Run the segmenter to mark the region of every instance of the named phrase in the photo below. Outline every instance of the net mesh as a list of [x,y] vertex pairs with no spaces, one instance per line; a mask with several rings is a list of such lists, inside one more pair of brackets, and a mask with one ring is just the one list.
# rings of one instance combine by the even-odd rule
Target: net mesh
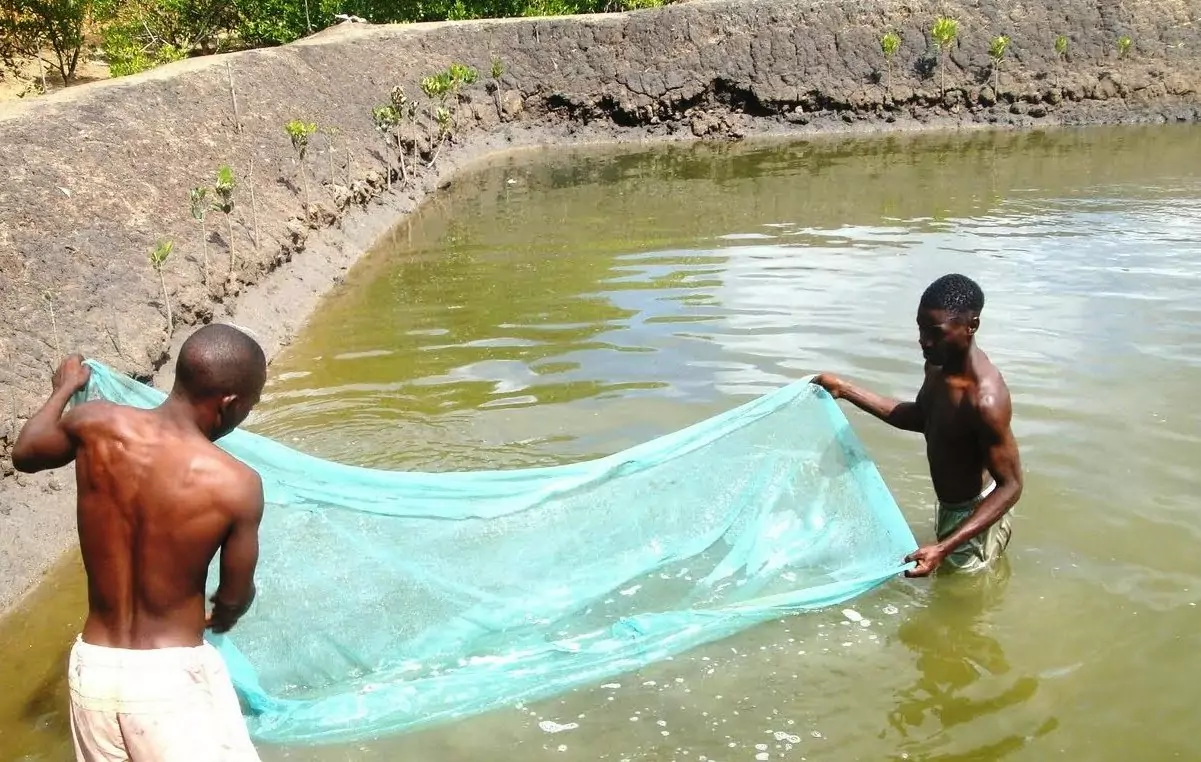
[[[674,433],[600,459],[559,466],[502,471],[422,473],[368,469],[321,460],[241,429],[217,444],[261,473],[266,497],[255,605],[228,635],[208,635],[228,665],[252,735],[260,741],[297,744],[356,741],[382,736],[550,695],[630,670],[784,614],[838,603],[867,591],[901,571],[916,542],[876,468],[830,395],[803,380]],[[162,393],[90,360],[91,381],[77,401],[98,398],[149,409],[164,400]],[[210,594],[218,582],[216,559],[208,580]]]

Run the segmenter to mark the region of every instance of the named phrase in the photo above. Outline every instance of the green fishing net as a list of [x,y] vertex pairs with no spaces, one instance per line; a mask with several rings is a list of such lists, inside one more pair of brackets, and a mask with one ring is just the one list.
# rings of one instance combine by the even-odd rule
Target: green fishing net
[[[682,430],[604,458],[560,466],[503,471],[423,473],[366,469],[317,459],[247,431],[236,430],[217,444],[261,473],[267,502],[261,533],[257,602],[232,632],[210,637],[228,664],[253,737],[261,741],[296,744],[360,741],[540,698],[605,679],[788,613],[835,604],[863,593],[902,571],[917,542],[841,410],[826,392],[802,380]],[[161,403],[164,394],[91,361],[92,379],[82,395],[147,408]],[[215,560],[208,588],[218,582]]]

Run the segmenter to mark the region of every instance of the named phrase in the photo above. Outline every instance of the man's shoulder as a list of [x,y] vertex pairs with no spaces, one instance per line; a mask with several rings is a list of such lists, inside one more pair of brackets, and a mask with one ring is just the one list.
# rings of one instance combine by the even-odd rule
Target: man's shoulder
[[991,428],[1002,428],[1008,426],[1012,413],[1012,402],[1009,389],[1001,372],[989,361],[986,368],[978,376],[972,396],[973,405],[982,423]]
[[232,510],[241,510],[261,504],[263,492],[262,480],[258,472],[221,448],[207,440],[200,444],[193,462],[207,476],[208,488],[218,503]]
[[91,435],[105,436],[114,434],[127,424],[146,415],[148,411],[138,408],[124,405],[101,399],[87,401],[74,406],[62,417],[63,424],[70,433],[83,437]]
[[232,487],[237,489],[256,488],[261,489],[261,477],[257,471],[225,450],[214,444],[210,444],[211,448],[209,453],[224,480]]
[[257,471],[231,455],[222,451],[227,460],[228,477],[226,483],[226,497],[232,507],[240,511],[244,510],[253,512],[261,510],[263,499],[263,485],[261,477]]

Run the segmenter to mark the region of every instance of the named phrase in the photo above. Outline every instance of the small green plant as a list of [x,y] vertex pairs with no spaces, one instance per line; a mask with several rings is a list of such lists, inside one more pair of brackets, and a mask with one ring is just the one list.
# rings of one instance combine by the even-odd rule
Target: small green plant
[[391,104],[382,104],[372,107],[372,120],[376,130],[384,145],[385,151],[384,157],[386,164],[386,188],[391,189],[392,166],[391,149],[391,139],[392,131],[398,127],[400,120],[400,116]]
[[169,340],[173,332],[173,318],[170,300],[163,271],[164,266],[173,250],[174,244],[172,240],[160,240],[150,254],[149,261],[159,278],[164,300],[167,326],[167,335]]
[[458,63],[454,63],[449,67],[448,72],[450,74],[452,81],[456,86],[464,84],[470,85],[476,82],[478,75],[476,70],[470,67]]
[[1060,71],[1056,71],[1056,87],[1060,87],[1060,77],[1061,71],[1066,65],[1069,48],[1069,38],[1061,34],[1056,37],[1054,44],[1054,48],[1060,63]]
[[449,91],[451,84],[450,76],[448,72],[441,72],[436,74],[427,76],[422,79],[420,86],[425,95],[432,100],[435,99],[443,99]]
[[499,115],[502,109],[500,100],[501,80],[504,74],[505,69],[503,64],[499,58],[494,55],[491,58],[491,82],[484,88],[491,93],[494,105],[497,111]]
[[940,56],[939,68],[940,74],[940,89],[945,95],[945,73],[946,65],[945,58],[950,48],[956,40],[958,32],[958,20],[947,17],[938,17],[933,25],[931,33],[938,47]]
[[406,93],[402,87],[396,86],[390,92],[390,103],[394,116],[395,142],[399,157],[402,184],[407,183],[407,170],[405,162],[406,151],[403,142],[401,130],[405,119],[413,120],[416,115],[416,105],[409,100]]
[[1127,57],[1133,42],[1129,36],[1124,35],[1119,38],[1117,43],[1118,49],[1118,56],[1123,59]]
[[463,85],[469,85],[477,81],[478,76],[475,69],[455,62],[447,70],[425,77],[421,82],[421,88],[428,98],[445,103],[448,97],[453,94],[457,94]]
[[429,164],[432,165],[436,162],[438,155],[446,140],[452,136],[453,118],[451,111],[443,106],[436,108],[435,118],[438,128],[438,142],[433,154],[430,159]]
[[234,283],[236,262],[232,218],[232,213],[234,208],[233,193],[237,185],[233,170],[227,165],[223,165],[218,169],[217,180],[214,189],[218,199],[213,205],[214,209],[223,213],[227,223],[228,244],[229,252],[229,270],[226,278],[230,284]]
[[996,37],[990,42],[989,53],[992,64],[994,79],[994,90],[999,92],[999,77],[1001,65],[1008,48],[1010,41],[1010,37],[1002,35]]
[[438,143],[429,162],[431,166],[436,159],[444,141],[451,136],[454,119],[454,114],[447,102],[450,95],[457,96],[462,86],[474,83],[477,79],[476,69],[454,62],[447,70],[423,78],[421,88],[427,97],[436,103],[432,114],[438,126]]
[[310,204],[310,199],[304,163],[311,135],[317,131],[318,127],[316,123],[303,121],[294,119],[287,123],[284,129],[290,138],[292,146],[296,154],[304,192],[306,213]]
[[207,286],[209,282],[210,264],[207,246],[207,239],[206,218],[209,208],[207,204],[207,197],[208,189],[204,187],[194,187],[189,192],[190,211],[193,218],[199,222],[201,228],[203,260],[203,274],[202,283]]
[[894,31],[891,30],[882,36],[880,41],[881,49],[885,59],[886,65],[886,89],[891,89],[891,83],[893,60],[900,47],[901,39],[899,35]]

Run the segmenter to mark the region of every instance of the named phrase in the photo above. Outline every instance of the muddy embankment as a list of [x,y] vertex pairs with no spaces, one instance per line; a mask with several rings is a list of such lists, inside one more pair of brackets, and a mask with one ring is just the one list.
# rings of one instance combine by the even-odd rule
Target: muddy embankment
[[[174,348],[196,325],[216,319],[251,328],[271,354],[284,344],[326,290],[374,239],[466,163],[501,148],[601,140],[735,138],[754,134],[1199,120],[1201,55],[1199,0],[1042,0],[795,2],[760,0],[753,2],[698,2],[625,15],[390,27],[345,25],[283,48],[187,61],[130,78],[84,86],[0,109],[0,496],[0,607],[8,607],[74,540],[73,473],[14,476],[8,455],[19,428],[48,392],[50,374],[62,354],[76,350],[164,388]],[[419,87],[423,78],[458,62],[474,68],[479,79],[446,99],[450,139],[439,141],[435,105]],[[223,163],[236,173],[233,213],[209,212],[206,245],[189,209],[189,188],[213,184]],[[370,115],[398,85],[417,109],[400,124],[400,151],[381,138]],[[295,118],[336,130],[311,136],[301,176],[284,125]],[[163,273],[175,324],[169,337],[162,288],[148,258],[160,238],[175,241]],[[958,38],[941,59],[929,30],[940,13],[958,18]],[[988,49],[992,37],[1010,36],[997,87]],[[880,40],[892,28],[901,44],[887,67]],[[1070,40],[1065,56],[1055,50],[1059,34]],[[504,72],[493,78],[494,56]]]

